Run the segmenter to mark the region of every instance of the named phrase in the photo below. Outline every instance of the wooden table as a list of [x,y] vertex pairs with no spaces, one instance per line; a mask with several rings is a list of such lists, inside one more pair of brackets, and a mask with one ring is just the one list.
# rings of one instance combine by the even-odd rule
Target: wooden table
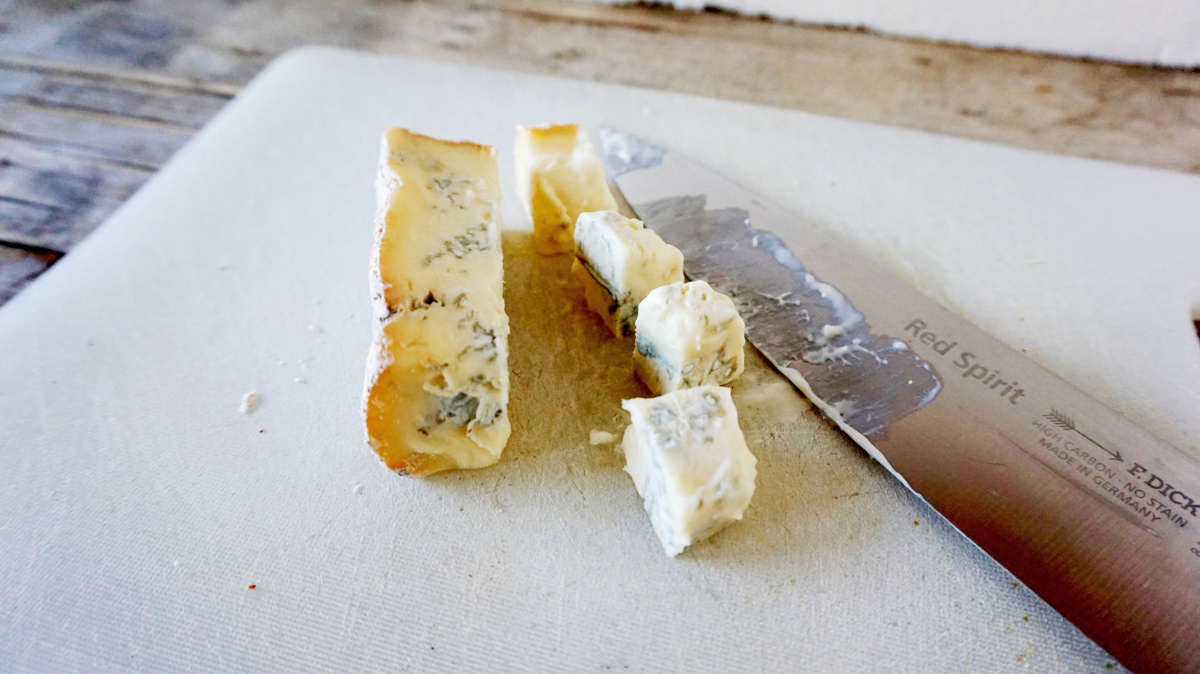
[[646,6],[609,7],[550,0],[238,0],[126,0],[8,0],[0,8],[0,304],[65,254],[142,184],[276,54],[305,44],[323,44],[633,85],[780,106],[1062,153],[1200,174],[1200,72],[1102,63],[905,40],[856,31],[805,26],[717,12],[686,12]]

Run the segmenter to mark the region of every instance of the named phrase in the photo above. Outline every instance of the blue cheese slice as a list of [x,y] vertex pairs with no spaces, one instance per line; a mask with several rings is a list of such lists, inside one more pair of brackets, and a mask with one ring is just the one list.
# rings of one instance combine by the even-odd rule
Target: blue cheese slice
[[573,249],[573,227],[580,214],[592,211],[617,210],[617,204],[608,187],[603,164],[586,135],[574,123],[536,127],[517,126],[515,150],[518,195],[532,220],[536,249],[541,255],[569,254]]
[[678,249],[665,242],[653,231],[645,228],[641,221],[626,218],[612,210],[580,214],[574,230],[575,259],[571,268],[583,284],[588,307],[602,318],[614,335],[619,336],[633,332],[639,304],[654,289],[664,285],[683,281],[683,255]]
[[728,387],[706,386],[682,390],[652,399],[624,400],[621,406],[631,414],[632,422],[625,431],[622,444],[626,459],[626,471],[632,478],[656,533],[668,555],[674,557],[690,545],[706,538],[742,517],[755,490],[756,460],[746,445]]
[[633,356],[635,372],[657,396],[681,389],[712,384],[725,385],[738,378],[744,370],[745,324],[732,300],[711,288],[705,281],[697,281],[662,286],[651,291],[639,305],[636,321],[635,351]]
[[385,131],[377,185],[376,238],[369,271],[375,315],[374,339],[368,356],[364,413],[369,444],[391,470],[418,476],[449,469],[486,467],[497,462],[511,432],[506,410],[509,388],[507,363],[509,327],[503,297],[500,191],[495,149],[487,146],[429,138],[396,127]]

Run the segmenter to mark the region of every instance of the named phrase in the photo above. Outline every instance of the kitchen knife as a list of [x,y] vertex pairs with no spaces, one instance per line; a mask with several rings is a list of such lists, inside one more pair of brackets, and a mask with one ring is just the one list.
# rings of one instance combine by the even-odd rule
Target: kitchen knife
[[600,137],[609,173],[638,218],[685,254],[685,273],[732,297],[746,322],[747,339],[854,441],[978,545],[1126,666],[1144,672],[1200,672],[1200,465],[796,217],[688,159],[627,134],[605,128]]

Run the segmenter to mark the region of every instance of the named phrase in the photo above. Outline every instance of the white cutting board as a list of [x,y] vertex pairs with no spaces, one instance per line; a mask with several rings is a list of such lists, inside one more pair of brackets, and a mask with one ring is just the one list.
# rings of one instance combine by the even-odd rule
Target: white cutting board
[[[1200,178],[1048,155],[775,109],[445,64],[310,48],[278,60],[98,232],[0,311],[0,669],[44,671],[94,670],[707,671],[1104,671],[1111,659],[808,410],[796,415],[814,439],[803,456],[775,457],[768,441],[758,441],[760,460],[795,472],[760,475],[760,494],[747,519],[672,561],[661,553],[617,460],[597,459],[582,437],[564,437],[562,454],[538,458],[516,448],[494,469],[419,481],[389,474],[364,445],[358,406],[371,317],[366,282],[378,137],[387,124],[498,146],[509,226],[528,226],[514,195],[510,148],[515,124],[562,120],[620,127],[706,163],[818,223],[945,304],[1194,456],[1200,436],[1200,352],[1188,314],[1200,301]],[[237,406],[250,389],[264,394],[261,409],[244,417]]]

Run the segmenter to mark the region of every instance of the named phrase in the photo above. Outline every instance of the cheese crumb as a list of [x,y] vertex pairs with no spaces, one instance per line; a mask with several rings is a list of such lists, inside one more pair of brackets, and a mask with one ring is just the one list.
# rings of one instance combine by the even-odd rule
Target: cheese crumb
[[228,263],[220,263],[215,266],[218,271],[222,271],[230,269],[232,265]]
[[618,437],[614,434],[599,430],[592,429],[590,432],[589,440],[591,445],[596,445],[611,444],[618,440]]
[[309,325],[309,331],[314,334],[319,334],[323,332],[323,329],[318,325]]
[[261,395],[254,391],[252,391],[245,394],[242,399],[240,407],[240,414],[247,415],[253,412],[258,406],[261,400]]

